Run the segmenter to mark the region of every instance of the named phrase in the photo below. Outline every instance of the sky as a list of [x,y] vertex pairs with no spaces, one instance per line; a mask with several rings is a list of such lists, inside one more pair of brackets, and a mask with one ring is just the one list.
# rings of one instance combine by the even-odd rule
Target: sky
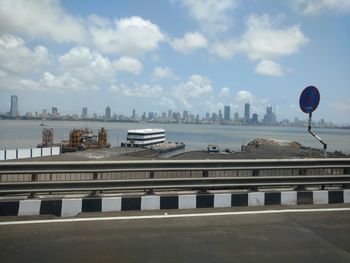
[[235,111],[243,115],[244,103],[249,102],[251,106],[251,113],[257,113],[262,120],[268,105],[274,106],[278,119],[306,119],[307,115],[299,109],[299,97],[305,86],[314,85],[319,89],[321,96],[320,104],[313,114],[314,120],[324,119],[339,124],[350,124],[350,0],[171,0],[123,1],[73,0],[0,0],[0,112],[8,112],[10,108],[10,95],[18,95],[20,114],[58,107],[60,114],[81,114],[82,107],[88,107],[88,115],[95,113],[103,115],[106,107],[110,105],[112,113],[130,115],[133,109],[140,115],[144,112],[190,111],[203,117],[207,113],[217,112],[226,105],[231,105],[231,117]]

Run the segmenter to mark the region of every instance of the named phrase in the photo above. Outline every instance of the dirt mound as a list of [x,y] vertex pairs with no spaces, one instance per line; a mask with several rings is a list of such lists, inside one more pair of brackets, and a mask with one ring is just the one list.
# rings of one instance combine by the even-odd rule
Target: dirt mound
[[247,147],[254,147],[267,146],[265,145],[272,146],[280,146],[296,148],[301,148],[301,144],[297,142],[295,142],[284,140],[280,140],[264,138],[257,138],[247,144]]

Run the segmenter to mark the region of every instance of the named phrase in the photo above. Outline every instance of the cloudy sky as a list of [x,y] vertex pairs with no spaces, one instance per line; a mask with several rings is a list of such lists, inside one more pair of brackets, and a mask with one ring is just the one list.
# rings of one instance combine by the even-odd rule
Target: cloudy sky
[[81,113],[81,108],[87,105],[89,114],[96,113],[103,114],[105,107],[110,106],[113,113],[130,115],[134,107],[138,113],[153,111],[160,112],[169,110],[178,111],[186,110],[204,116],[206,112],[217,111],[227,104],[242,115],[244,102],[252,103],[252,112],[258,113],[261,119],[267,105],[275,106],[278,119],[299,117],[306,118],[299,108],[298,103],[300,92],[308,85],[317,85],[321,94],[321,102],[314,116],[316,120],[323,118],[341,124],[350,122],[350,0],[267,0],[174,0],[120,1],[76,0],[72,1],[46,0],[0,0],[0,113],[9,111],[11,94],[19,96],[19,109],[21,113],[39,111],[56,106],[62,114]]

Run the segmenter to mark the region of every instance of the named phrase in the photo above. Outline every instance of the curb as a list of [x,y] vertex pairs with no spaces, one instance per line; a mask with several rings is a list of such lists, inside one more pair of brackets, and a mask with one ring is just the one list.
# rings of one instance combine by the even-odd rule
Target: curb
[[137,211],[171,209],[217,208],[244,206],[288,205],[323,204],[350,203],[350,190],[320,190],[318,191],[302,191],[268,192],[228,193],[209,194],[175,195],[156,195],[129,197],[71,198],[53,199],[43,200],[33,199],[10,201],[0,201],[0,216],[14,216],[51,214],[60,217],[71,217],[83,212],[105,212],[128,211],[132,210]]

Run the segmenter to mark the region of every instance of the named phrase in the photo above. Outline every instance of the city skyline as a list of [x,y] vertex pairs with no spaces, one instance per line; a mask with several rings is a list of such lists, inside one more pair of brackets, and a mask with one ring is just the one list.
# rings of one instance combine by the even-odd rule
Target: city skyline
[[110,106],[113,113],[128,115],[133,108],[138,112],[166,112],[170,109],[177,112],[185,110],[194,113],[216,112],[225,115],[224,106],[228,105],[233,109],[231,118],[237,110],[240,115],[244,114],[244,104],[250,102],[250,114],[257,113],[260,119],[265,115],[267,106],[272,106],[279,119],[308,118],[299,108],[299,95],[306,86],[313,85],[319,89],[321,96],[320,104],[314,115],[315,120],[327,119],[340,125],[348,125],[350,121],[350,73],[350,51],[349,42],[350,6],[349,1],[301,0],[297,1],[187,0],[162,0],[116,2],[51,0],[46,1],[24,0],[0,0],[0,112],[8,112],[11,106],[8,98],[15,93],[19,98],[21,112],[32,112],[57,107],[62,114],[82,113],[82,107],[88,107],[90,114],[104,115],[106,106]]
[[[39,119],[44,120],[48,119],[55,120],[91,120],[114,121],[150,122],[165,123],[183,123],[206,124],[235,125],[247,125],[288,126],[305,126],[309,123],[307,119],[300,120],[296,117],[292,120],[284,118],[280,120],[277,119],[276,113],[271,106],[266,106],[266,113],[261,117],[256,113],[250,114],[250,103],[244,103],[244,112],[241,117],[238,111],[231,112],[231,106],[225,105],[223,109],[224,114],[222,114],[222,110],[220,109],[216,112],[192,113],[187,110],[181,112],[177,112],[170,109],[166,112],[143,112],[137,113],[136,109],[132,109],[131,115],[123,114],[111,113],[111,106],[106,106],[104,115],[100,115],[94,112],[90,114],[88,112],[88,107],[83,107],[81,110],[81,115],[76,113],[70,114],[61,114],[57,107],[52,107],[50,112],[46,109],[42,109],[40,114],[39,111],[22,114],[18,111],[18,96],[12,94],[11,99],[11,108],[9,112],[1,113],[0,111],[0,118],[10,118]],[[312,122],[319,127],[348,127],[347,125],[339,126],[322,118],[318,120]],[[232,118],[230,113],[234,113]],[[16,114],[12,113],[16,111]]]

